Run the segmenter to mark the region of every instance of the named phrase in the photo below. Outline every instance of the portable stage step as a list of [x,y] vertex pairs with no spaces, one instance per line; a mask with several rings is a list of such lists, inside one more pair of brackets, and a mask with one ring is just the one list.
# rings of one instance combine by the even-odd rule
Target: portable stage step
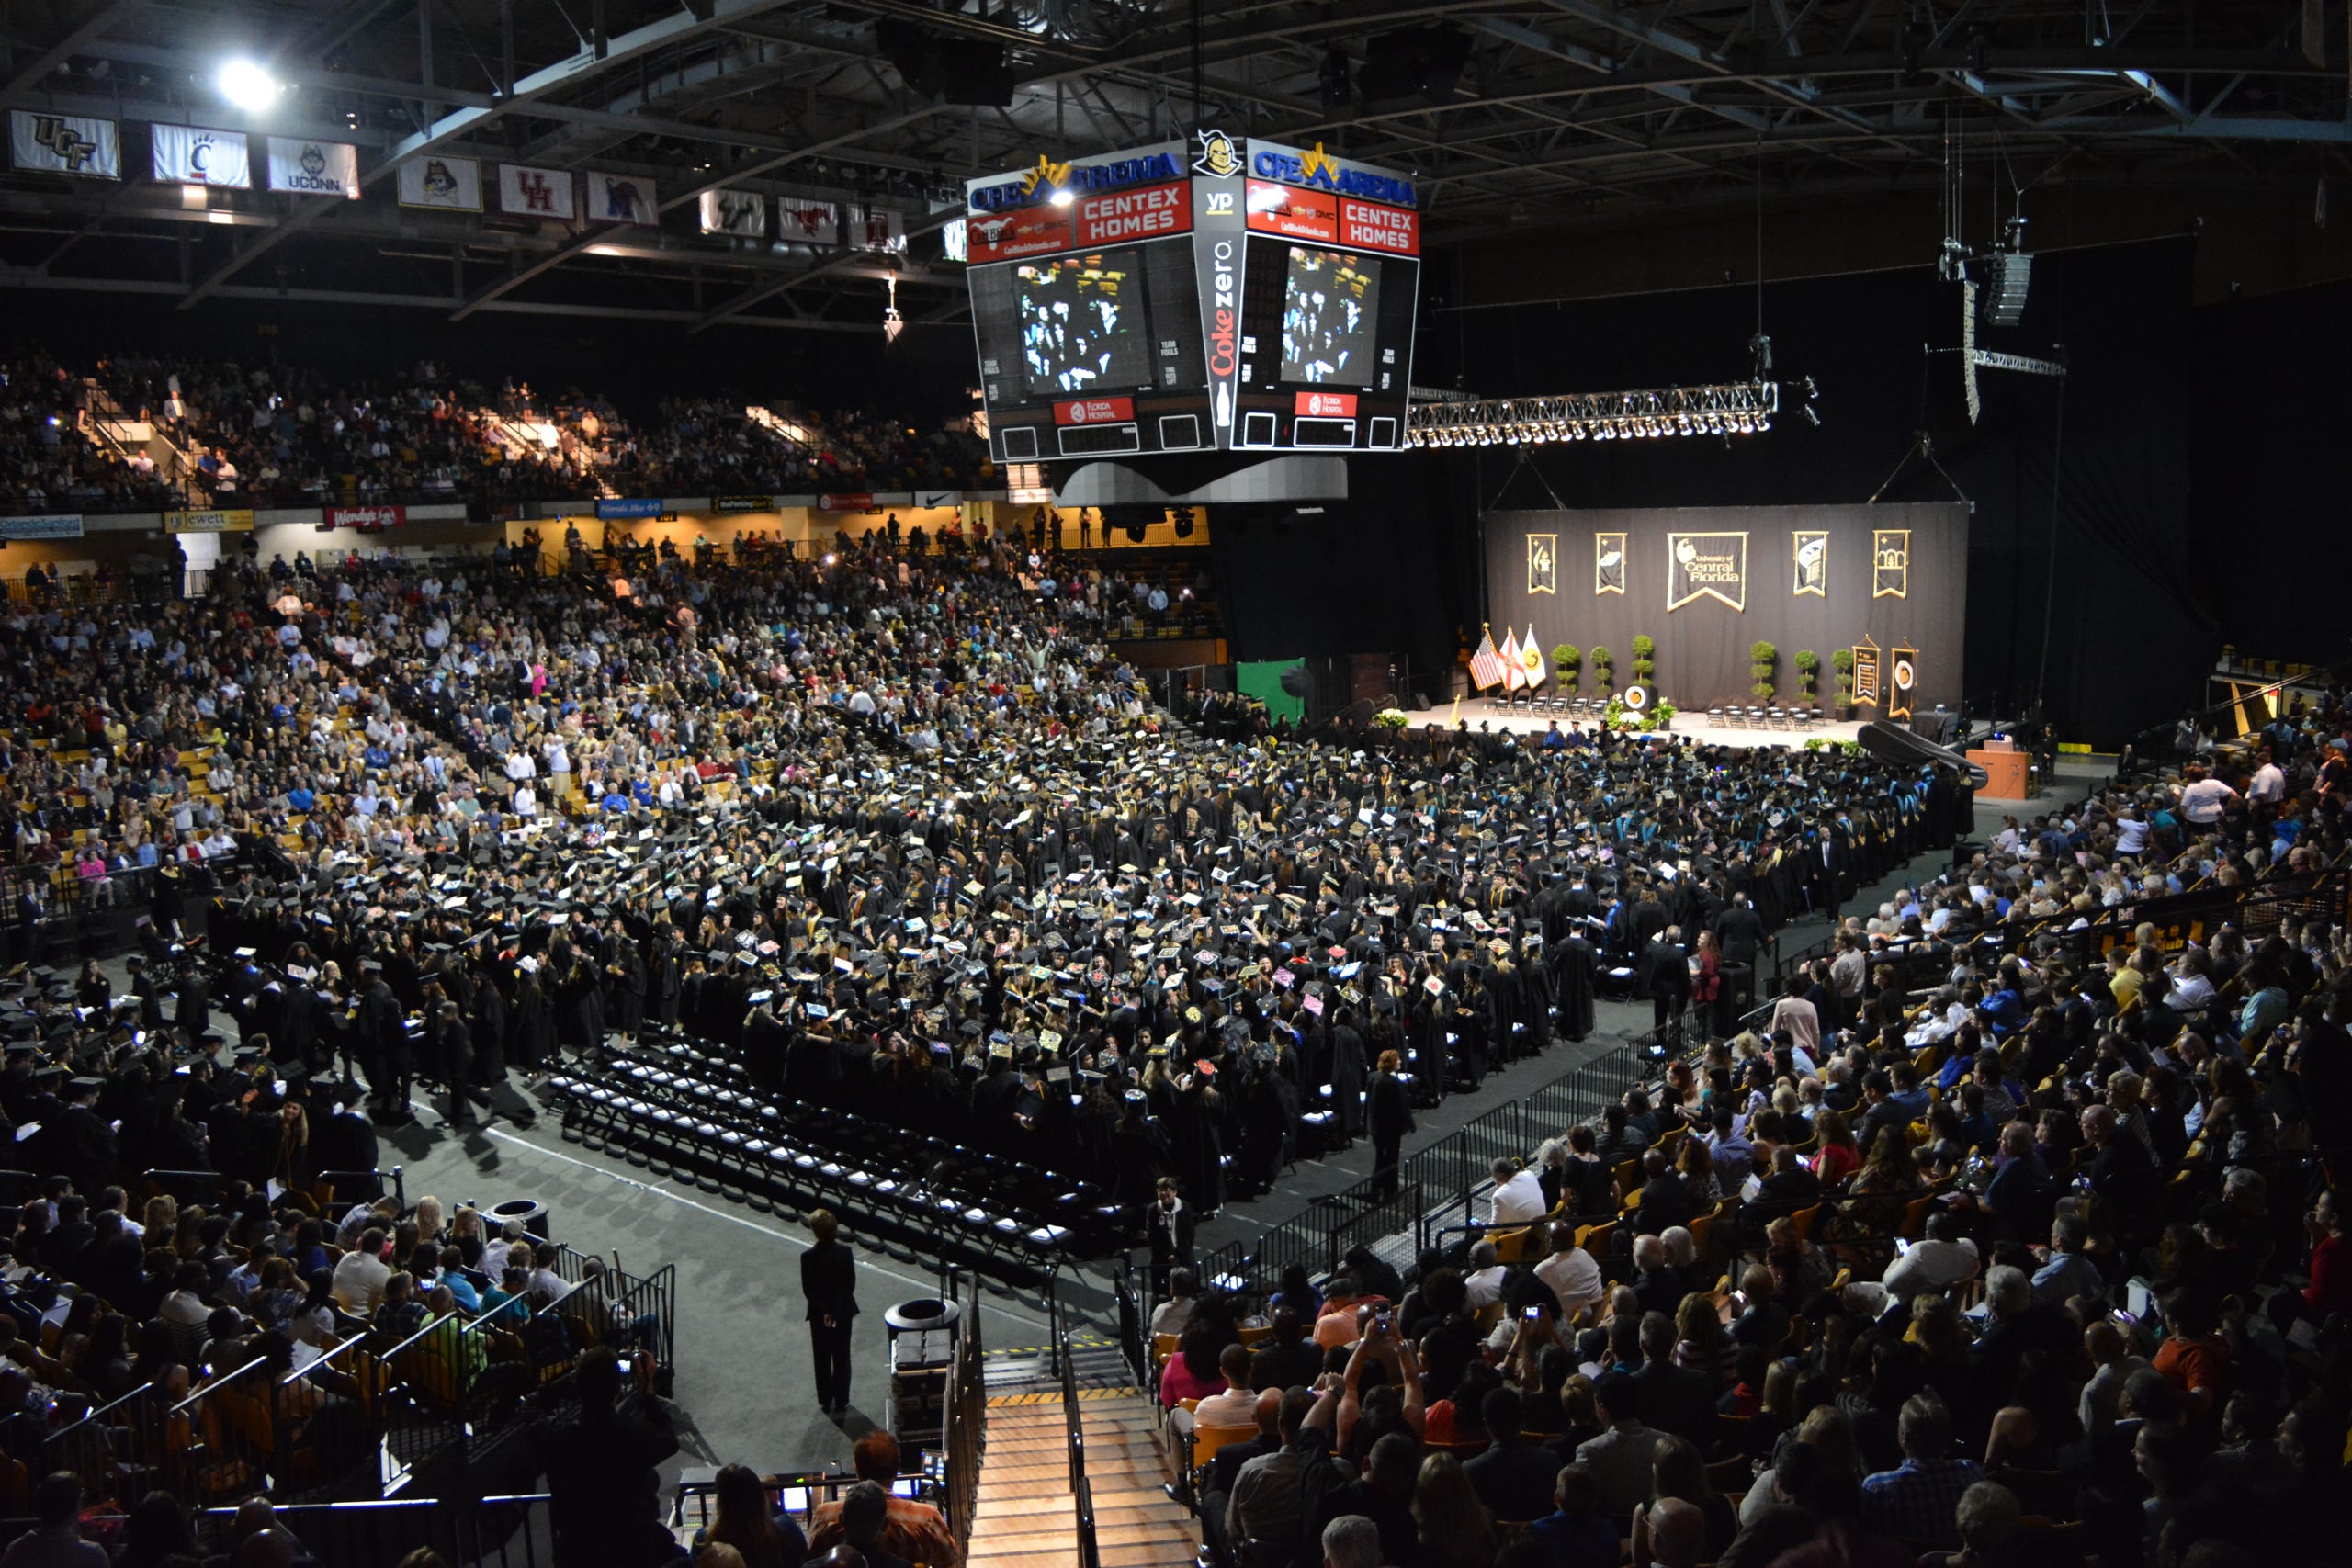
[[[1079,1568],[1079,1554],[1065,1442],[1066,1417],[1058,1393],[993,1396],[988,1402],[986,1449],[978,1485],[967,1563],[973,1568]],[[1164,1495],[1159,1413],[1154,1400],[1132,1388],[1082,1390],[1080,1398],[1088,1480],[1094,1506],[1097,1541],[1103,1568],[1182,1568],[1193,1562],[1200,1541],[1192,1514]]]

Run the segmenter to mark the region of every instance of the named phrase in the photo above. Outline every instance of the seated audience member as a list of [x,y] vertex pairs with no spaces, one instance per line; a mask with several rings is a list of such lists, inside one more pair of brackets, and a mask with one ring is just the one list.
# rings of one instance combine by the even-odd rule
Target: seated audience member
[[[890,1494],[900,1470],[900,1450],[895,1437],[876,1429],[859,1438],[853,1448],[853,1469],[861,1481],[873,1483],[885,1493],[885,1523],[877,1540],[881,1549],[920,1568],[958,1568],[962,1556],[942,1514],[931,1505]],[[842,1519],[842,1501],[820,1502],[810,1513],[808,1537],[809,1552],[821,1553],[848,1541]]]

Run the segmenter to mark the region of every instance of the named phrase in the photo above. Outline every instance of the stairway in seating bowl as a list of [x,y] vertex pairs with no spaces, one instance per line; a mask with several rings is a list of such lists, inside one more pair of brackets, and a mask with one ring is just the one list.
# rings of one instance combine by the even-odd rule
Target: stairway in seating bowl
[[[986,1418],[986,1442],[967,1558],[968,1568],[1080,1568],[1075,1514],[1065,1447],[1066,1417],[1059,1394],[1031,1393],[990,1397]],[[1182,1568],[1193,1562],[1200,1540],[1191,1513],[1165,1496],[1159,1413],[1154,1400],[1132,1388],[1082,1390],[1080,1395],[1088,1478],[1095,1511],[1097,1541],[1102,1568]]]

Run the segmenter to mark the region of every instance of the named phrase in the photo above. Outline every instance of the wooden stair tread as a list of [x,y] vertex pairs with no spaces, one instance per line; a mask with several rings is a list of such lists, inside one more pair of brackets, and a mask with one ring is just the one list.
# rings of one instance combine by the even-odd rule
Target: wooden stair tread
[[[1001,1533],[1000,1527],[1016,1520],[1029,1521],[1041,1516],[1057,1517],[1072,1512],[1072,1497],[1066,1483],[1056,1489],[1047,1489],[1048,1483],[1035,1483],[1039,1490],[1023,1495],[981,1495],[976,1502],[974,1534]],[[1093,1493],[1097,1519],[1104,1519],[1115,1514],[1141,1517],[1163,1508],[1181,1514],[1182,1510],[1155,1485],[1149,1488]]]
[[[1067,1464],[1057,1455],[1030,1463],[1012,1462],[1016,1455],[1001,1461],[993,1454],[987,1467],[988,1480],[1010,1483],[1067,1475]],[[1110,1460],[1090,1453],[1088,1460],[1088,1479],[1099,1486],[1106,1480],[1131,1475],[1159,1476],[1167,1468],[1157,1453],[1130,1460]]]
[[[976,1533],[971,1543],[975,1556],[984,1548],[991,1551],[1020,1551],[1052,1547],[1075,1532],[1075,1520],[1065,1520],[1054,1529],[983,1537]],[[1171,1521],[1160,1520],[1114,1525],[1107,1524],[1098,1517],[1096,1530],[1097,1544],[1104,1548],[1174,1541],[1178,1538],[1170,1529]],[[1199,1543],[1188,1529],[1182,1533],[1187,1553]]]
[[[1079,1556],[1074,1540],[1069,1545],[1047,1550],[1011,1551],[1001,1553],[975,1551],[966,1559],[967,1564],[989,1564],[996,1568],[1079,1568]],[[1102,1547],[1099,1554],[1102,1568],[1178,1568],[1191,1559],[1192,1551],[1173,1552],[1174,1542],[1147,1546]]]

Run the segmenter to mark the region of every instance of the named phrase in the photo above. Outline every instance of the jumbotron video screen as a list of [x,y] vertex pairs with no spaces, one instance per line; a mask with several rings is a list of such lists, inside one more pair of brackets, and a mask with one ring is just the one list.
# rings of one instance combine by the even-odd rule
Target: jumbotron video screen
[[1410,180],[1325,153],[1203,132],[1193,141],[1026,169],[967,184],[967,278],[992,455],[1000,463],[1207,450],[1397,449],[1403,446],[1419,283],[1419,217]]
[[1291,245],[1288,250],[1282,325],[1283,379],[1311,385],[1372,386],[1374,380],[1380,262],[1335,251]]
[[1149,360],[1136,256],[1132,249],[1080,254],[1015,265],[1014,280],[1029,392],[1040,397],[1149,388]]

